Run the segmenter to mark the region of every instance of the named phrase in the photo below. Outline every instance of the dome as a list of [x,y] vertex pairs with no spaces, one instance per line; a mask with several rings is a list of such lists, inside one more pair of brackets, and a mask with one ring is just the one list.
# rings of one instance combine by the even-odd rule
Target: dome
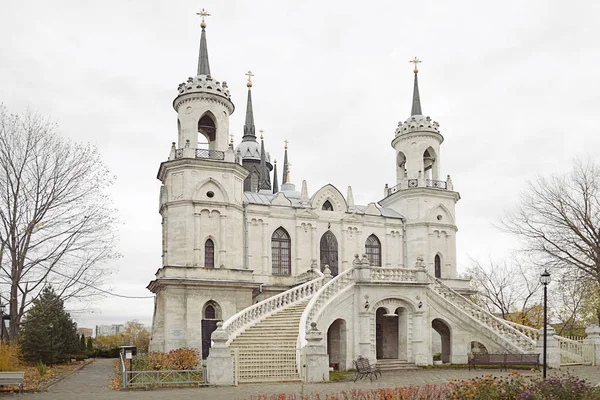
[[427,117],[420,115],[414,115],[409,118],[403,123],[399,122],[395,132],[396,136],[413,132],[425,131],[439,133],[439,126],[438,122],[434,121],[428,116]]
[[[247,141],[242,141],[236,148],[236,153],[239,151],[241,155],[242,159],[248,159],[260,161],[261,157],[260,158],[261,152],[261,146],[257,141],[249,140]],[[266,152],[266,163],[271,165],[271,161],[269,152]]]

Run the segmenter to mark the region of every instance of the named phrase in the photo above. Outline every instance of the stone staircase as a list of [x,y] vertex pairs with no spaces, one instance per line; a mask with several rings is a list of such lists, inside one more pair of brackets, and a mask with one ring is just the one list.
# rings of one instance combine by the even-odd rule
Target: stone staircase
[[394,371],[411,370],[420,369],[415,364],[400,360],[396,359],[379,359],[376,364],[380,371],[384,372],[387,371]]
[[265,318],[239,335],[231,342],[230,347],[237,355],[236,372],[239,382],[290,381],[299,381],[300,377],[297,366],[296,350],[298,335],[298,327],[301,316],[308,302],[302,302],[287,307]]

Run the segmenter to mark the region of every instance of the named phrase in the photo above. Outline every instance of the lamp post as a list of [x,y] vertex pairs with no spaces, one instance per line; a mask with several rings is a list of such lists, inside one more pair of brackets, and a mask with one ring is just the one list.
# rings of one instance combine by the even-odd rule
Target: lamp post
[[50,331],[50,367],[54,366],[53,365],[53,330],[54,326],[51,322],[49,325]]
[[540,281],[543,286],[544,303],[544,307],[543,336],[543,379],[546,379],[547,373],[547,285],[550,283],[551,279],[550,273],[549,273],[546,268],[542,274],[541,272]]
[[6,329],[5,320],[9,320],[10,319],[10,315],[6,313],[6,305],[2,303],[0,303],[0,345],[3,340],[4,332]]

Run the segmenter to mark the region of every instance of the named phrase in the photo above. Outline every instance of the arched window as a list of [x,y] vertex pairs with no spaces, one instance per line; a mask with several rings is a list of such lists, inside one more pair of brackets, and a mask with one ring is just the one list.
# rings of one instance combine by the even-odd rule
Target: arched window
[[368,259],[371,266],[382,266],[381,259],[381,244],[378,238],[374,235],[370,235],[367,239],[365,245],[365,251]]
[[216,129],[215,124],[212,118],[206,113],[198,122],[198,132],[204,135],[209,142],[215,141]]
[[250,182],[250,191],[254,192],[258,192],[259,190],[259,185],[260,175],[257,169],[255,167],[251,173]]
[[207,268],[214,268],[214,242],[210,239],[208,239],[205,243],[205,260],[204,266]]
[[332,211],[334,210],[332,205],[330,201],[328,200],[326,201],[325,201],[322,207],[322,210],[328,211]]
[[216,313],[215,308],[211,305],[207,305],[205,309],[204,315],[204,319],[216,319]]
[[273,233],[271,241],[272,253],[272,275],[291,275],[291,243],[290,236],[284,228],[280,227]]
[[437,278],[441,278],[441,259],[439,255],[436,255],[434,261],[435,271],[434,271],[436,279]]

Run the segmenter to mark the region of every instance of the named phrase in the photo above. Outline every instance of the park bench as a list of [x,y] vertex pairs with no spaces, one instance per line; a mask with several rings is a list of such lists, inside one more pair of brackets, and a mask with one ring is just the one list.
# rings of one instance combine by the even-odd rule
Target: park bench
[[0,386],[12,385],[19,386],[20,391],[22,394],[24,382],[24,372],[0,372]]
[[378,375],[381,376],[381,372],[379,370],[375,365],[371,365],[368,359],[361,356],[360,355],[357,359],[353,361],[356,371],[356,375],[354,381],[367,377],[372,381],[373,376],[377,379]]
[[469,366],[469,370],[477,365],[500,365],[502,369],[507,369],[507,366],[520,365],[531,365],[539,370],[539,352],[534,354],[475,354],[470,356],[468,362]]

